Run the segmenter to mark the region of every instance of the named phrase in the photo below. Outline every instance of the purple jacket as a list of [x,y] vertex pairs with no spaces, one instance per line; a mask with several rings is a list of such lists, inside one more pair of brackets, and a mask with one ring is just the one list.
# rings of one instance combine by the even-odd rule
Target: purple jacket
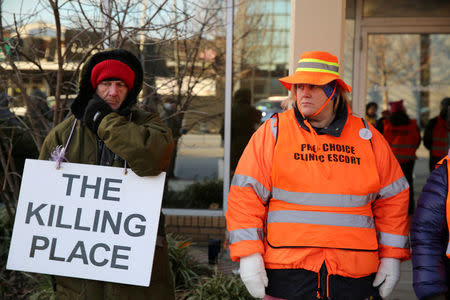
[[410,233],[412,252],[413,274],[413,285],[416,295],[420,299],[435,295],[448,294],[448,289],[450,281],[450,261],[446,256],[446,250],[448,242],[448,227],[446,217],[446,202],[448,186],[447,166],[444,164],[433,171],[429,177],[420,197],[418,203],[413,219]]

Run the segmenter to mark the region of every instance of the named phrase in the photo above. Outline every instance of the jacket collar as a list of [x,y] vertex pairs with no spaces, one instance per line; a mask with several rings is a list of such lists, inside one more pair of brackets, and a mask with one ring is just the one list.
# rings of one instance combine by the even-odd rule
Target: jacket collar
[[[341,134],[345,124],[347,120],[348,114],[347,106],[342,100],[337,110],[336,116],[329,126],[323,128],[319,128],[313,127],[318,135],[326,134],[330,135],[334,137],[339,137]],[[295,102],[294,110],[296,119],[301,128],[309,132],[309,128],[305,125],[303,117],[298,108]]]

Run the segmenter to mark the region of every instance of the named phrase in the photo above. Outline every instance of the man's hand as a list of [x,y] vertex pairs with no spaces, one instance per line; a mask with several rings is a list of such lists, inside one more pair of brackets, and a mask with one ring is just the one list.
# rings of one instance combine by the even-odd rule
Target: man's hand
[[400,260],[393,258],[381,258],[379,268],[373,283],[373,287],[379,287],[379,293],[382,298],[387,297],[392,292],[400,278]]
[[240,258],[240,274],[241,278],[250,294],[256,298],[263,298],[265,294],[265,288],[268,284],[268,280],[264,264],[262,257],[260,253],[255,253],[248,256]]
[[83,118],[83,122],[92,132],[97,133],[98,128],[103,118],[107,115],[113,111],[109,105],[102,99],[98,95],[94,94],[93,98],[87,104]]

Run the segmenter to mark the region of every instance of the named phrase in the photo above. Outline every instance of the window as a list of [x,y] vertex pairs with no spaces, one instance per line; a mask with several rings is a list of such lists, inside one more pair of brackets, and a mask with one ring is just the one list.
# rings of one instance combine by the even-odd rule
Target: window
[[389,0],[365,0],[363,8],[363,17],[450,17],[450,1],[434,0],[399,0],[395,1]]

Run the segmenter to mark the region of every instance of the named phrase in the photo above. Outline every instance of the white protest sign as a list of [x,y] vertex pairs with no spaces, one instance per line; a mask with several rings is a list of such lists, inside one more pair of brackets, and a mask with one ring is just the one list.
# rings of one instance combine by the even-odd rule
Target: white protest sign
[[153,261],[165,176],[165,172],[153,177],[139,177],[130,170],[125,175],[123,168],[67,163],[61,164],[61,168],[57,171],[55,162],[26,159],[7,264],[8,269],[74,277],[144,286],[149,285]]

